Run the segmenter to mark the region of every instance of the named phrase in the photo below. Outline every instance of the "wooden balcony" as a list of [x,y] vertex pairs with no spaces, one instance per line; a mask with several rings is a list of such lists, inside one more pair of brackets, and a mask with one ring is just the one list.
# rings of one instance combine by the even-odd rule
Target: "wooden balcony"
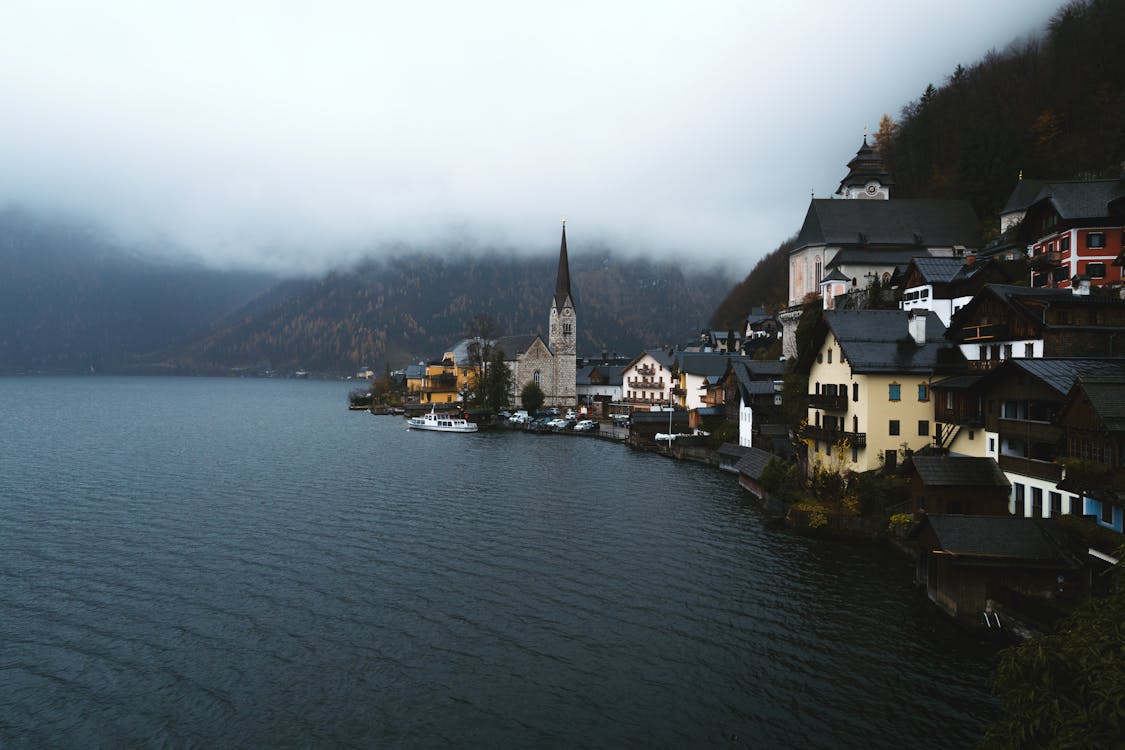
[[1058,250],[1050,252],[1044,252],[1032,257],[1031,261],[1031,265],[1036,268],[1041,268],[1058,265],[1062,262],[1062,253]]
[[846,411],[848,407],[848,399],[846,395],[833,395],[821,393],[822,394],[808,394],[809,408],[836,411]]
[[637,373],[642,376],[651,376],[655,375],[656,371],[654,366],[648,365],[646,366],[639,366],[635,369]]
[[997,431],[1002,438],[1014,438],[1034,443],[1044,443],[1054,445],[1060,443],[1062,436],[1062,430],[1058,427],[1047,422],[1026,420],[1004,419],[997,419]]
[[866,434],[862,433],[850,432],[830,429],[811,425],[807,425],[802,432],[802,436],[808,439],[824,441],[831,443],[835,443],[846,439],[851,446],[861,448],[866,446]]
[[1061,466],[1049,461],[1043,461],[1012,456],[1000,455],[998,462],[1001,470],[1056,483],[1060,480],[1062,473]]

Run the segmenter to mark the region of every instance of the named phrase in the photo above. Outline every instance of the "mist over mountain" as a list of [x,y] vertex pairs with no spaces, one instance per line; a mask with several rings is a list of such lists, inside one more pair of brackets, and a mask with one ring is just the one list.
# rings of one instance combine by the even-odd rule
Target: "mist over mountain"
[[[185,261],[162,260],[118,243],[94,227],[43,218],[10,208],[0,214],[0,372],[219,373],[242,369],[347,373],[363,365],[382,368],[437,357],[462,336],[469,319],[480,313],[491,315],[500,334],[546,332],[548,306],[554,289],[557,256],[529,257],[498,252],[468,253],[459,247],[416,251],[401,246],[394,257],[372,260],[314,278],[280,280],[265,274],[215,270]],[[577,304],[580,354],[633,353],[646,346],[681,344],[705,326],[705,313],[727,292],[730,282],[720,271],[683,272],[673,263],[623,257],[604,247],[580,248],[571,243],[571,277]]]

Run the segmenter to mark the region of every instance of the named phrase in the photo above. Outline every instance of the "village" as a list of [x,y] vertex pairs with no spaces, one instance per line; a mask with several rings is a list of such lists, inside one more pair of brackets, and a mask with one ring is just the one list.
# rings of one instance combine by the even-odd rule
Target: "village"
[[[624,441],[634,447],[707,463],[736,475],[741,486],[768,511],[806,533],[888,540],[915,557],[917,584],[942,612],[968,626],[1027,634],[1046,632],[1077,603],[1108,591],[1107,572],[1125,538],[1125,243],[1125,170],[1119,179],[1055,181],[1018,177],[990,242],[980,242],[978,219],[967,201],[892,198],[894,181],[865,137],[832,198],[813,198],[789,259],[788,306],[778,310],[752,309],[739,330],[702,330],[698,338],[632,354],[578,357],[575,342],[579,314],[571,291],[565,221],[547,334],[464,339],[434,361],[411,364],[383,383],[371,411],[386,411],[388,398],[397,412],[458,411],[483,427],[562,432]],[[482,395],[482,383],[499,374],[490,397]]]

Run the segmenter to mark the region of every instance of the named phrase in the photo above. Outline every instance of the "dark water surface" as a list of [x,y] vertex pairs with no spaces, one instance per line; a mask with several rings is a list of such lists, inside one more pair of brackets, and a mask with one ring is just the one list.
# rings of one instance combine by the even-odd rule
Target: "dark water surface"
[[301,381],[137,378],[0,378],[0,746],[654,747],[962,747],[972,745],[996,709],[986,687],[994,652],[937,627],[914,602],[906,560],[883,550],[813,541],[767,526],[730,476],[589,439],[509,434],[449,435],[407,432],[402,419],[346,411],[347,384]]

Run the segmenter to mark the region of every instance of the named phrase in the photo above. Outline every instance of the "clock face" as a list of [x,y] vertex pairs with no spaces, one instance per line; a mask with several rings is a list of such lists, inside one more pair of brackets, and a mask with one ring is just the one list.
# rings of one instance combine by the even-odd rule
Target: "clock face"
[[564,316],[570,316],[572,311],[568,308],[564,308],[563,313]]
[[868,184],[866,187],[866,192],[870,195],[874,195],[877,190],[877,185],[873,184]]

